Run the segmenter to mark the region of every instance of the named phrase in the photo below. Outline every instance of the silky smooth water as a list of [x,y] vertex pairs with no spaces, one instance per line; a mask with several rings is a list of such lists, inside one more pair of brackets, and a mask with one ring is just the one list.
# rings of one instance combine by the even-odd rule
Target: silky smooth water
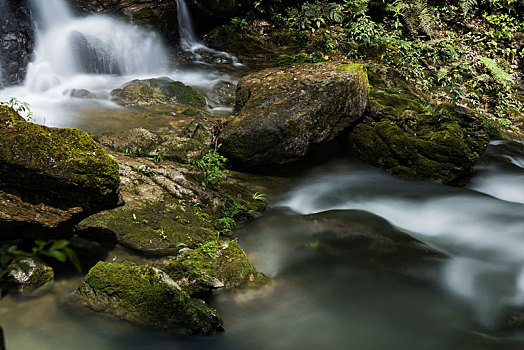
[[[166,76],[199,89],[204,95],[210,92],[217,83],[225,81],[236,84],[242,73],[232,66],[220,70],[213,67],[194,63],[179,64],[169,57],[159,35],[134,25],[128,24],[110,16],[96,15],[82,17],[74,16],[66,0],[32,0],[36,18],[37,40],[34,61],[29,64],[27,76],[24,85],[0,89],[0,101],[6,101],[13,97],[28,104],[33,113],[32,119],[41,124],[58,127],[79,127],[88,131],[92,130],[101,131],[95,119],[91,121],[92,128],[86,127],[86,110],[107,110],[106,118],[111,118],[112,111],[124,109],[114,102],[109,93],[113,90],[134,79],[146,79]],[[93,93],[96,98],[86,99],[73,97],[70,93],[74,90],[86,89]],[[218,112],[231,111],[230,106],[213,105],[210,109]],[[118,128],[124,130],[137,123],[124,120]],[[77,56],[89,54],[89,58],[83,61]]]
[[[403,181],[350,161],[342,160],[316,167],[292,180],[292,187],[272,200],[271,209],[238,231],[239,241],[256,268],[274,279],[274,284],[257,290],[216,293],[210,303],[223,315],[226,333],[211,337],[195,337],[171,336],[146,330],[98,315],[74,310],[66,301],[81,279],[75,278],[58,282],[51,293],[32,298],[5,297],[0,304],[0,319],[5,331],[9,349],[215,349],[315,349],[320,347],[336,349],[477,349],[482,332],[492,332],[500,326],[508,312],[522,309],[522,246],[524,242],[524,205],[485,194],[493,186],[481,187],[484,178],[494,176],[523,176],[524,170],[519,163],[524,157],[523,145],[497,141],[490,146],[469,187],[457,188],[424,182]],[[373,224],[368,213],[354,210],[362,209],[386,218],[399,229],[447,253],[449,257],[434,265],[412,265],[418,275],[361,266],[357,262],[317,251],[307,243],[312,239],[300,227],[290,224],[312,213],[319,213],[336,208],[358,221],[360,225]],[[501,349],[521,349],[524,344],[524,333],[494,333],[502,338]],[[509,190],[515,183],[499,181],[498,188]]]

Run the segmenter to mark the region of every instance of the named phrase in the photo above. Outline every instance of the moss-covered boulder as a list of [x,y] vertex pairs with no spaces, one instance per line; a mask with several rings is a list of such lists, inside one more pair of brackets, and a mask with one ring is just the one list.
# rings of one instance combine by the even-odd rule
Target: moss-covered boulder
[[348,137],[348,148],[351,154],[355,155],[367,163],[385,170],[397,176],[415,179],[430,179],[447,184],[460,185],[467,183],[472,175],[474,165],[487,146],[489,139],[486,129],[486,119],[465,108],[427,100],[421,92],[415,92],[411,86],[392,71],[387,73],[370,72],[370,87],[369,101],[365,119],[352,130]]
[[2,235],[31,233],[36,234],[44,229],[52,229],[69,228],[84,218],[99,211],[116,207],[120,204],[119,189],[120,181],[117,164],[84,132],[74,129],[61,129],[51,128],[27,122],[12,109],[5,106],[0,106],[0,231]]
[[7,268],[7,273],[5,279],[6,284],[10,290],[14,290],[19,293],[23,293],[32,292],[38,290],[43,290],[51,286],[54,281],[54,273],[53,269],[37,258],[31,257],[17,257]]
[[229,289],[237,287],[242,287],[251,284],[268,282],[270,279],[257,272],[248,259],[246,255],[236,242],[230,241],[221,241],[215,240],[202,245],[196,249],[182,249],[176,259],[165,266],[162,269],[186,291],[191,295],[207,292],[216,288],[224,288]]
[[222,330],[222,322],[217,312],[201,300],[189,297],[168,275],[155,267],[138,265],[128,262],[118,264],[114,263],[99,262],[89,271],[84,281],[74,293],[73,298],[82,305],[98,312],[104,312],[140,325],[171,332],[209,335]]
[[117,102],[127,106],[146,104],[160,104],[179,103],[188,105],[199,108],[206,107],[206,102],[203,96],[197,91],[191,87],[185,85],[181,82],[165,77],[143,80],[134,80],[125,84],[120,88],[114,90],[110,93]]
[[86,219],[77,226],[80,231],[90,229],[109,230],[115,234],[120,244],[137,251],[152,255],[162,255],[175,254],[184,247],[196,248],[203,244],[216,239],[217,233],[236,223],[251,218],[267,206],[265,201],[253,198],[253,193],[241,186],[228,182],[206,186],[202,184],[202,172],[194,166],[166,161],[156,162],[152,159],[131,156],[115,152],[110,152],[119,163],[122,181],[121,192],[126,204],[122,207],[96,214]]
[[239,82],[235,107],[236,116],[226,127],[220,136],[223,151],[233,160],[247,166],[255,166],[269,164],[282,164],[295,161],[307,155],[313,146],[332,140],[342,131],[361,117],[367,105],[368,85],[366,72],[362,65],[332,64],[304,64],[286,68],[274,68],[247,75]]

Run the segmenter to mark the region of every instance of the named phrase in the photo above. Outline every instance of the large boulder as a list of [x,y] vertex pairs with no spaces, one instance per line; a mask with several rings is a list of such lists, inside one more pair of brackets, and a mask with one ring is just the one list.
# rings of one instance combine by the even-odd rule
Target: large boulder
[[286,68],[272,68],[248,75],[239,81],[234,119],[229,123],[220,135],[223,152],[234,161],[246,166],[257,166],[289,163],[304,157],[316,145],[331,141],[350,125],[361,118],[367,105],[368,88],[367,73],[361,64],[305,64]]
[[119,205],[121,201],[118,190],[120,182],[117,164],[85,133],[79,130],[50,128],[25,121],[21,116],[10,107],[0,105],[0,231],[4,239],[10,235],[19,235],[29,233],[34,235],[42,231],[68,229],[86,217],[102,210],[113,208]]
[[201,300],[189,297],[166,273],[154,267],[136,265],[130,262],[118,263],[99,262],[89,271],[84,281],[74,293],[73,298],[82,305],[99,312],[105,312],[137,324],[170,332],[178,332],[192,334],[202,334],[209,335],[222,330],[222,322],[217,312]]
[[351,131],[348,138],[348,148],[351,153],[367,163],[385,170],[397,176],[415,179],[430,179],[447,184],[462,185],[468,182],[473,173],[473,167],[486,148],[489,141],[486,125],[487,119],[465,108],[444,103],[436,103],[425,98],[421,92],[417,92],[402,78],[393,71],[386,73],[370,72],[370,92],[366,118]]

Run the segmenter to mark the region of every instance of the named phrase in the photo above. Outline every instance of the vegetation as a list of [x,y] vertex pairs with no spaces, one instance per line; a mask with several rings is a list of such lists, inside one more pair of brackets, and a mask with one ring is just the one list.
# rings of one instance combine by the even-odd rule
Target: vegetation
[[22,256],[29,257],[46,257],[54,259],[64,264],[68,259],[70,262],[79,273],[81,272],[81,267],[79,259],[74,250],[73,250],[67,246],[71,243],[68,240],[62,239],[60,240],[52,240],[46,241],[36,240],[30,252],[27,252],[19,249],[17,245],[5,245],[0,248],[0,279],[8,270],[8,266],[14,261],[16,257]]
[[466,106],[486,115],[492,120],[515,131],[514,122],[524,114],[524,95],[519,87],[520,76],[524,65],[524,0],[460,0],[456,1],[412,0],[314,0],[295,2],[261,0],[246,18],[236,18],[234,23],[241,23],[242,30],[254,32],[246,23],[250,22],[254,27],[262,19],[270,24],[271,31],[280,30],[288,31],[301,51],[296,54],[280,54],[279,63],[285,65],[308,62],[322,62],[328,60],[349,60],[398,70],[406,80],[410,80],[422,92],[428,94],[430,99]]
[[223,156],[218,153],[217,149],[210,149],[207,154],[201,157],[199,160],[195,161],[195,165],[202,171],[203,177],[202,185],[206,186],[219,183],[225,180],[228,174],[228,172],[225,166],[227,159]]

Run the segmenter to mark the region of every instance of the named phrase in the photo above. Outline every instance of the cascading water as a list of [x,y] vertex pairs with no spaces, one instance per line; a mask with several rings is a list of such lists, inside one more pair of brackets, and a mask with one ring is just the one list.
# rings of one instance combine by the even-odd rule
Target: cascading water
[[37,10],[40,28],[36,53],[36,60],[30,67],[26,83],[33,90],[44,91],[49,89],[74,75],[86,73],[130,75],[136,74],[161,73],[168,71],[165,65],[165,52],[156,35],[104,16],[90,16],[83,18],[74,17],[63,0],[54,0],[42,1],[34,0],[33,4]]
[[[36,21],[36,47],[33,61],[29,64],[24,85],[0,90],[0,100],[7,100],[13,95],[19,100],[29,103],[37,122],[51,126],[77,126],[73,120],[77,112],[90,107],[119,108],[108,99],[109,91],[133,79],[158,77],[169,73],[167,54],[157,34],[117,20],[108,16],[96,15],[81,17],[74,16],[65,0],[32,0],[32,6]],[[71,97],[70,92],[75,89],[87,89],[100,98],[90,101],[80,101]]]
[[229,53],[212,49],[208,47],[198,40],[194,30],[188,6],[184,0],[176,0],[177,4],[177,13],[178,27],[180,38],[180,43],[182,49],[191,53],[198,62],[203,58],[199,53],[199,51],[206,52],[217,58],[222,59],[234,65],[242,65],[235,56],[229,54]]

